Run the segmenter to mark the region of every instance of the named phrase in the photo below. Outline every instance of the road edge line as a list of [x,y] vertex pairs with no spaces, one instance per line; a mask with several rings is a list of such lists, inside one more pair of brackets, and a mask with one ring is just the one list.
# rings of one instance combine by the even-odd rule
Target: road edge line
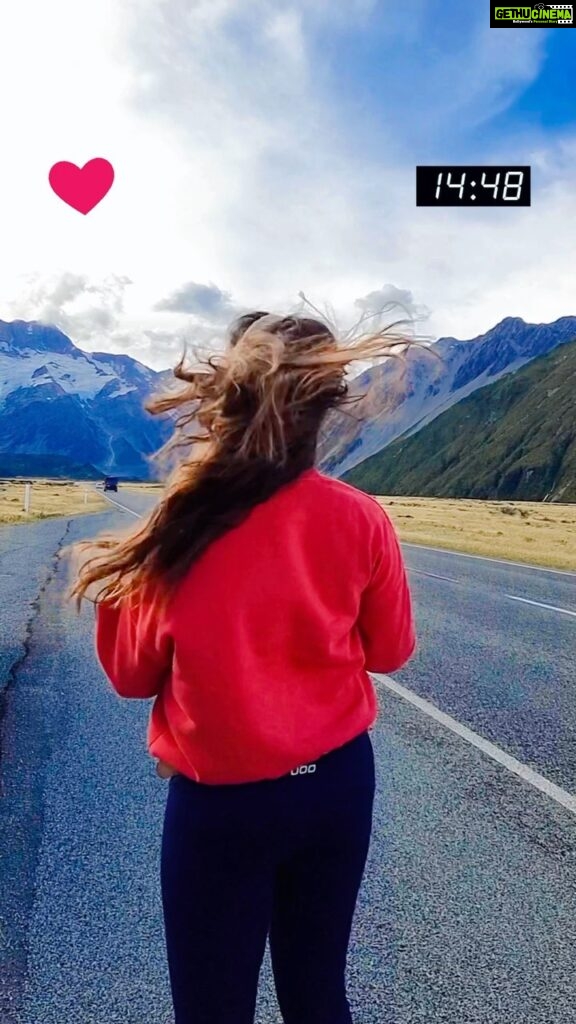
[[447,714],[428,701],[422,698],[397,682],[388,675],[375,673],[370,673],[379,682],[427,715],[487,755],[493,760],[543,793],[572,813],[576,815],[576,795],[563,789],[472,730]]

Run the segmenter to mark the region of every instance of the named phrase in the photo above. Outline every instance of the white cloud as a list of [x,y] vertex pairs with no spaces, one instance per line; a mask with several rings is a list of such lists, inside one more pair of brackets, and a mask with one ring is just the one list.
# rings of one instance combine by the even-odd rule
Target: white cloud
[[53,324],[58,327],[82,347],[83,343],[95,341],[113,333],[124,310],[124,297],[126,289],[132,282],[128,277],[111,274],[99,284],[89,283],[87,276],[67,272],[61,275],[50,275],[26,274],[20,296],[7,304],[11,319],[37,320],[41,322]]
[[[576,206],[574,137],[551,141],[537,129],[510,137],[500,147],[484,145],[477,162],[511,161],[534,165],[534,206],[524,210],[428,210],[414,207],[415,164],[440,161],[467,124],[483,124],[535,76],[544,57],[546,32],[489,32],[480,21],[444,54],[427,23],[427,5],[413,0],[410,32],[403,19],[387,22],[375,0],[296,0],[281,8],[269,0],[157,0],[102,0],[89,7],[74,0],[22,0],[0,7],[0,93],[5,96],[0,125],[5,146],[0,193],[0,318],[49,318],[84,347],[126,351],[159,369],[172,362],[183,338],[218,339],[228,318],[248,309],[291,310],[301,288],[313,302],[333,301],[344,323],[384,296],[403,296],[412,310],[433,310],[424,333],[474,336],[509,314],[543,322],[574,311],[572,227]],[[378,113],[352,115],[332,98],[331,85],[345,69],[330,64],[330,33],[347,28],[378,35],[385,70]],[[49,190],[48,171],[60,159],[82,164],[96,155],[108,158],[116,169],[115,183],[103,202],[85,217],[63,203]],[[433,144],[435,159],[421,159]]]
[[230,300],[230,296],[212,282],[208,285],[196,282],[188,282],[176,290],[170,295],[156,303],[153,308],[160,311],[164,310],[192,314],[218,321],[228,320],[238,314],[233,304]]
[[295,70],[305,71],[306,48],[301,15],[296,9],[291,9],[272,13],[265,25],[265,34],[267,38],[278,45],[283,53],[293,64]]
[[[387,284],[363,297],[356,299],[355,304],[362,312],[362,316],[370,317],[370,324],[376,328],[394,320],[398,320],[400,316],[410,318],[425,317],[430,311],[414,302],[413,293],[407,289],[401,289],[391,284]],[[383,316],[384,311],[388,311],[388,315]]]

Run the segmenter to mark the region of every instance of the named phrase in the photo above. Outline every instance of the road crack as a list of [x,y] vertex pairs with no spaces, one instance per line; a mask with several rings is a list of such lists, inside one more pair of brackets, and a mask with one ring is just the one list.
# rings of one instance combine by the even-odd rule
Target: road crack
[[54,578],[60,561],[60,554],[68,536],[73,519],[69,519],[52,557],[47,574],[35,597],[29,604],[30,613],[25,625],[24,637],[22,643],[22,652],[10,667],[0,688],[0,800],[5,796],[4,780],[2,770],[5,720],[9,697],[16,685],[18,674],[30,654],[34,625],[40,612],[41,602],[47,588]]

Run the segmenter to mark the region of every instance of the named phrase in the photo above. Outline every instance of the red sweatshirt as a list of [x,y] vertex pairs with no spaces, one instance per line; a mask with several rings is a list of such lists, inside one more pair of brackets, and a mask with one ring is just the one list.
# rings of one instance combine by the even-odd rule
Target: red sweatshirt
[[407,662],[416,646],[411,600],[402,554],[392,521],[374,497],[311,468],[251,510],[245,521],[212,542],[174,589],[164,615],[159,614],[150,585],[136,608],[133,598],[114,609],[108,602],[96,607],[96,651],[100,663],[118,695],[131,698],[155,698],[148,727],[148,751],[191,779],[207,784],[229,784],[276,778],[345,744],[374,724],[378,714],[377,696],[368,672],[392,673]]

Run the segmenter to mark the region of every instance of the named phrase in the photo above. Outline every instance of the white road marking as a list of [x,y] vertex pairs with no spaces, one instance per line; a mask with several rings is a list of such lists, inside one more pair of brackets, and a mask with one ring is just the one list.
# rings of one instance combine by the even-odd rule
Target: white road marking
[[142,518],[142,515],[135,512],[129,508],[110,498],[106,498],[107,501],[121,509],[126,511],[138,518]]
[[576,572],[556,569],[540,566],[532,565],[528,563],[519,563],[514,561],[494,558],[487,556],[482,556],[444,548],[438,548],[417,544],[402,541],[402,546],[411,547],[418,549],[428,550],[445,554],[477,559],[494,562],[505,565],[512,566],[516,566],[526,569],[530,569],[562,575],[572,576],[576,577]]
[[415,569],[408,567],[410,572],[412,572],[425,575],[439,579],[452,582],[459,583],[460,581],[454,578],[447,577],[433,573],[428,572],[421,570]]
[[[575,617],[576,617],[576,611],[570,610],[555,606],[508,594],[504,594],[503,596],[512,600],[518,601],[532,605],[555,611]],[[454,578],[447,577],[417,569],[407,567],[409,571],[417,574],[421,574],[438,579],[457,583],[462,582]]]
[[561,613],[576,617],[576,611],[566,609],[535,601],[512,595],[506,594],[504,596],[512,600],[518,601],[547,609],[554,610]]
[[387,675],[370,673],[386,687],[450,730],[487,755],[492,759],[576,815],[576,796],[560,787],[459,722],[432,704],[401,685]]

